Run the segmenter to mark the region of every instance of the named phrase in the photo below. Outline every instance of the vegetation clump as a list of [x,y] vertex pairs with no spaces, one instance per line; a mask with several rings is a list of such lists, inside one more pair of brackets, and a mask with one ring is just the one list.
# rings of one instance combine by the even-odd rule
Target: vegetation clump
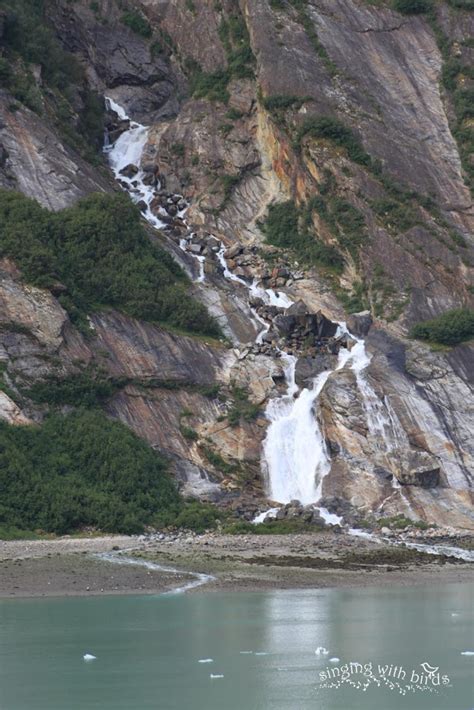
[[72,207],[53,214],[19,193],[0,191],[0,255],[11,257],[17,264],[28,282],[41,287],[52,288],[59,282],[67,289],[59,298],[75,323],[87,327],[86,314],[100,307],[114,307],[134,317],[153,322],[162,323],[195,333],[217,336],[220,329],[201,304],[188,295],[188,280],[184,273],[167,252],[150,241],[141,223],[139,211],[125,195],[94,194],[82,200]]
[[394,0],[393,5],[394,9],[399,12],[406,15],[423,14],[429,12],[433,7],[433,0]]
[[334,247],[316,239],[310,230],[307,222],[305,226],[300,226],[300,214],[294,202],[289,201],[270,205],[265,221],[259,225],[269,244],[291,250],[303,262],[310,265],[322,265],[330,268],[338,272],[342,271],[343,263],[342,257]]
[[432,319],[416,324],[411,331],[411,337],[449,346],[453,346],[470,339],[474,337],[474,310],[465,308],[449,310],[448,311]]
[[124,13],[121,18],[121,22],[137,34],[145,38],[148,38],[152,36],[152,31],[148,20],[140,13],[135,10],[131,10]]
[[224,533],[235,535],[243,534],[262,535],[280,535],[304,533],[313,533],[320,532],[324,529],[316,525],[299,520],[273,520],[269,519],[261,523],[254,524],[246,521],[240,521],[228,524],[223,530]]
[[51,376],[44,380],[35,382],[26,393],[29,398],[35,402],[57,407],[66,405],[85,408],[98,407],[106,403],[125,383],[118,380],[107,379],[89,369],[63,379]]
[[[2,35],[3,55],[0,59],[0,87],[7,89],[16,100],[38,114],[44,115],[53,122],[65,141],[85,158],[94,163],[100,162],[100,151],[102,147],[105,106],[103,100],[89,87],[84,70],[73,54],[64,50],[47,19],[45,0],[0,0],[3,22]],[[40,68],[41,81],[36,80],[33,67]]]
[[231,391],[232,403],[227,416],[229,422],[231,426],[237,425],[243,421],[247,422],[251,422],[257,417],[260,410],[258,405],[250,401],[248,391],[247,389],[233,384]]
[[125,426],[108,420],[100,411],[79,411],[68,416],[54,415],[48,418],[42,426],[11,426],[0,421],[0,526],[12,526],[21,530],[40,530],[62,534],[88,526],[111,532],[139,533],[145,525],[153,524],[155,517],[166,515],[169,520],[174,520],[182,508],[177,489],[167,474],[164,460]]
[[312,96],[300,97],[292,95],[288,95],[280,94],[261,98],[262,104],[266,110],[270,112],[278,125],[285,126],[287,113],[290,109],[297,112],[305,103],[312,101]]
[[[308,10],[308,6],[307,0],[288,0],[288,5],[294,7],[297,15],[298,21],[304,29],[309,40],[314,50],[323,62],[326,69],[331,76],[337,75],[337,66],[330,58],[324,46],[319,39],[315,25]],[[273,9],[281,9],[283,3],[277,2],[276,5],[274,0],[273,5]]]
[[338,119],[331,116],[321,116],[317,117],[308,117],[302,124],[298,130],[296,140],[297,147],[300,147],[303,139],[307,136],[318,139],[325,139],[329,140],[337,146],[345,149],[350,159],[359,164],[366,166],[371,166],[371,161],[370,157],[363,148],[359,140],[351,129],[349,128]]
[[241,14],[237,12],[222,20],[219,30],[219,36],[226,52],[227,64],[226,68],[221,68],[211,72],[204,71],[197,61],[190,59],[186,60],[185,67],[189,76],[190,87],[192,95],[197,98],[203,98],[227,104],[229,99],[228,84],[233,79],[253,78],[255,59],[250,44],[250,39],[245,22]]

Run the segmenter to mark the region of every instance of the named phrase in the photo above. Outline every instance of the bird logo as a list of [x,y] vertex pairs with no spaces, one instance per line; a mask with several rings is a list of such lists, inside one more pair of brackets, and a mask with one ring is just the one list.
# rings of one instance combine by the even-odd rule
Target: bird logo
[[420,665],[426,673],[430,676],[434,675],[439,669],[439,667],[435,667],[431,666],[428,662],[424,662],[420,664]]

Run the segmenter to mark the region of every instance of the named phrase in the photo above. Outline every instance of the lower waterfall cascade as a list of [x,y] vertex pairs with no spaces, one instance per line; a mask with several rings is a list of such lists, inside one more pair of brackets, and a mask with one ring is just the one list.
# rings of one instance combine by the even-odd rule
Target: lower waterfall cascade
[[[349,333],[345,323],[339,322],[338,335],[348,334],[355,343],[351,349],[341,347],[335,369],[325,371],[315,378],[310,388],[299,389],[295,381],[296,356],[279,351],[283,363],[287,389],[285,394],[271,398],[267,404],[265,414],[270,423],[264,440],[261,463],[263,473],[267,481],[269,498],[282,505],[298,499],[303,505],[317,504],[321,497],[323,480],[330,470],[331,462],[317,413],[319,395],[333,372],[348,367],[353,370],[366,412],[369,432],[380,441],[380,445],[387,454],[393,450],[404,432],[388,402],[381,400],[369,384],[365,372],[371,360],[363,341]],[[167,224],[151,211],[150,204],[156,195],[154,187],[144,183],[145,174],[141,168],[141,160],[148,138],[148,128],[130,119],[122,107],[106,96],[107,107],[115,112],[121,120],[130,120],[129,126],[112,145],[107,139],[104,148],[114,175],[135,203],[140,203],[144,217],[155,229],[164,228]],[[252,298],[260,298],[266,304],[288,309],[294,302],[285,293],[263,288],[255,281],[250,284],[229,270],[225,257],[226,246],[222,242],[216,257],[222,267],[224,278],[244,286]],[[261,329],[255,341],[260,342],[270,326],[255,310],[251,309],[256,326]],[[186,252],[199,262],[199,276],[193,280],[199,283],[205,282],[204,257]],[[320,514],[330,523],[338,523],[342,519],[320,507]],[[124,175],[122,171],[131,164],[140,168],[131,178]],[[179,246],[185,252],[189,239],[181,239]],[[188,206],[183,207],[177,215],[183,220]],[[177,195],[180,206],[185,201],[181,195]]]

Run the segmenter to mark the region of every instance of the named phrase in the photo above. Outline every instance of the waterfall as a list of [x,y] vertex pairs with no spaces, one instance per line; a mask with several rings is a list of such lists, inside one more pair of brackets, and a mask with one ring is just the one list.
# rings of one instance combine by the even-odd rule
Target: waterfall
[[[288,363],[285,372],[288,388],[285,397],[272,399],[267,405],[266,414],[271,423],[264,443],[264,467],[267,471],[271,499],[286,504],[295,498],[305,505],[317,502],[321,495],[322,480],[330,470],[330,461],[325,441],[317,417],[316,409],[319,396],[332,371],[325,371],[316,377],[311,388],[304,388],[297,397],[298,389],[295,380],[295,370],[297,359],[293,356],[282,354]],[[343,368],[350,357],[350,351],[341,347],[336,369]]]
[[[338,335],[346,334],[356,341],[352,349],[340,348],[336,369],[323,372],[313,381],[312,387],[299,390],[295,380],[296,357],[280,351],[287,388],[284,395],[269,399],[265,414],[270,423],[263,446],[262,467],[268,482],[269,497],[279,503],[287,503],[295,499],[306,505],[317,503],[321,496],[324,477],[329,473],[331,464],[325,440],[317,418],[318,399],[328,379],[336,371],[348,366],[354,371],[367,416],[369,432],[385,453],[390,453],[406,436],[388,400],[381,401],[366,378],[365,372],[371,360],[363,341],[349,334],[345,323],[340,322]],[[143,215],[152,226],[159,228],[166,225],[149,208],[155,196],[155,188],[144,183],[145,174],[140,167],[142,155],[148,139],[148,128],[130,120],[130,126],[108,150],[109,161],[116,178],[136,203],[143,202]],[[251,284],[229,270],[225,257],[226,246],[221,243],[217,258],[222,267],[224,278],[245,287],[250,297],[262,299],[265,304],[286,309],[294,303],[285,293],[262,288],[255,279]],[[259,333],[255,342],[260,343],[271,326],[251,307],[252,316]],[[124,109],[107,97],[107,105],[123,120],[129,120]],[[192,255],[199,263],[197,282],[205,282],[204,256]],[[120,172],[131,164],[138,168],[138,172],[129,178]],[[331,523],[339,522],[340,518],[320,508],[321,514]],[[193,234],[180,241],[180,247],[184,252]],[[182,210],[179,216],[183,218],[186,210]],[[166,214],[161,207],[159,213]]]
[[352,358],[352,369],[356,376],[357,385],[360,392],[366,413],[369,433],[373,438],[378,450],[388,454],[407,443],[407,437],[396,414],[386,396],[382,401],[368,382],[365,372],[371,361],[371,356],[366,352],[364,340],[356,339],[357,341],[351,352]]

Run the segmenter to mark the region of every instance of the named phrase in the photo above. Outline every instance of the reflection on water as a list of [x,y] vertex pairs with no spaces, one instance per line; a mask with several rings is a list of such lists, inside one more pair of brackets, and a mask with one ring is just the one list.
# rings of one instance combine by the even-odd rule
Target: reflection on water
[[[324,590],[243,594],[198,594],[189,596],[123,597],[33,600],[9,600],[0,602],[0,709],[5,710],[311,710],[346,710],[350,707],[371,710],[419,709],[470,710],[474,705],[472,694],[474,656],[462,656],[461,651],[474,650],[474,588],[469,585],[446,585],[437,589],[431,587],[352,590]],[[421,689],[402,696],[397,687],[371,685],[365,693],[343,682],[338,688],[321,688],[320,674],[352,662],[411,671],[423,664],[448,676],[452,687],[441,687],[438,694]],[[83,654],[92,653],[98,659],[85,664]],[[315,655],[317,647],[326,647],[328,654]],[[198,663],[203,659],[214,659],[207,663]]]

